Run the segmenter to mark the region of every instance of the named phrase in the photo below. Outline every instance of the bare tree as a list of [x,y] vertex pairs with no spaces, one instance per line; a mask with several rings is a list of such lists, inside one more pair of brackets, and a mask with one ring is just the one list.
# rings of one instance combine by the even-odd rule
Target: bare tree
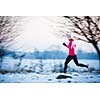
[[[67,36],[65,34],[68,32],[76,33],[78,35],[73,37],[77,39],[77,40],[81,40],[87,42],[87,43],[91,43],[97,52],[99,60],[99,67],[100,65],[100,50],[99,46],[100,40],[100,16],[62,16],[64,17],[59,17],[59,21],[57,21],[53,22],[57,24],[55,24],[57,30],[56,34],[63,37]],[[82,36],[82,38],[80,37],[76,37],[78,36]]]
[[[79,35],[84,36],[86,40],[86,42],[91,43],[97,52],[99,59],[99,63],[100,61],[100,50],[99,46],[100,38],[100,16],[64,16],[65,19],[66,17],[66,21],[67,19],[70,24],[71,22],[71,31],[78,34]],[[79,39],[85,41],[83,39],[77,38]]]
[[14,39],[19,35],[17,33],[18,29],[17,31],[18,27],[17,29],[18,25],[18,21],[19,17],[15,16],[0,16],[0,57],[1,61],[2,59],[5,54],[5,49],[9,48],[9,47]]

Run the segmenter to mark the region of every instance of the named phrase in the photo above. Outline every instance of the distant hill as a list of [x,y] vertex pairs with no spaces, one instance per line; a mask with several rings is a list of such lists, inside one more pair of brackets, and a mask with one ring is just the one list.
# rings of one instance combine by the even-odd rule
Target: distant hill
[[[15,57],[16,58],[21,57],[31,59],[65,59],[68,55],[66,52],[57,50],[49,51],[42,51],[44,52],[38,51],[30,52],[26,52],[16,51],[18,52],[7,50],[6,52],[6,56]],[[93,52],[90,53],[79,51],[78,50],[77,55],[78,59],[98,59],[98,55],[97,54]]]

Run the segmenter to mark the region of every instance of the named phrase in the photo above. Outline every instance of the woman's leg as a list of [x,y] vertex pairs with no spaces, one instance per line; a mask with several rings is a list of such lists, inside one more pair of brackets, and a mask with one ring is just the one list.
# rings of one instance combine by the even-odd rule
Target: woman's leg
[[88,68],[88,65],[82,64],[83,63],[78,63],[78,60],[76,55],[72,57],[74,58],[73,59],[76,65],[79,66]]
[[71,61],[72,57],[70,56],[69,55],[66,59],[64,67],[64,72],[65,74],[68,66],[66,65]]

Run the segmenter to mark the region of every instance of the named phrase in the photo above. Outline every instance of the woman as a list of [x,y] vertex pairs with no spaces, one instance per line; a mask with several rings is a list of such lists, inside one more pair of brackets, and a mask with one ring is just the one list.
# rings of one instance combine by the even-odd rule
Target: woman
[[66,59],[64,67],[64,73],[66,73],[67,67],[69,66],[67,66],[69,62],[73,59],[76,65],[79,66],[88,68],[88,65],[82,64],[78,62],[77,56],[75,52],[76,44],[75,46],[74,41],[71,37],[70,35],[69,40],[69,44],[67,46],[64,42],[63,45],[69,49],[69,53],[67,58]]

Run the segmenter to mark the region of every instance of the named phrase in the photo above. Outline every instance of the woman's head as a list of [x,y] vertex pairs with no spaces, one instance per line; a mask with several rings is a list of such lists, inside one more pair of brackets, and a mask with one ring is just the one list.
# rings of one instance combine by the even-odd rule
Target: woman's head
[[67,34],[68,39],[73,39],[73,35],[74,34],[71,33]]
[[69,34],[67,35],[68,39],[71,39],[71,34]]
[[74,40],[71,34],[66,35],[68,36],[69,41],[74,41]]

